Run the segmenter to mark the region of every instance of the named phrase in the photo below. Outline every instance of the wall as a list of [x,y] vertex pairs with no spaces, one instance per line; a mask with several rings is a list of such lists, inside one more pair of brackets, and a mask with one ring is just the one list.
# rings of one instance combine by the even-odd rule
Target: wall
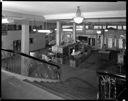
[[73,35],[72,34],[74,33],[70,32],[67,32],[69,31],[65,32],[63,32],[65,31],[61,32],[61,42],[64,41],[62,42],[68,43],[73,42]]
[[[8,31],[7,35],[2,35],[2,48],[9,49],[13,49],[13,41],[16,40],[21,40],[21,31]],[[35,43],[31,44],[30,45],[30,51],[39,50],[37,49],[45,48],[45,34],[37,33],[33,33],[35,34],[30,34],[30,38],[34,38],[34,41],[33,42]]]
[[[119,36],[122,35],[126,35],[126,31],[120,30],[109,30],[109,31],[104,33],[104,37],[106,38],[106,44],[107,42],[108,43],[108,42],[108,38],[112,38],[112,49],[118,49],[119,47],[119,42],[118,42],[121,37]],[[117,43],[116,41],[116,46],[113,44],[115,44],[114,40],[116,39]],[[126,41],[126,36],[124,38]],[[107,44],[107,46],[108,48],[108,45],[109,44]]]
[[98,45],[100,44],[98,40],[98,36],[96,32],[98,30],[88,29],[84,31],[80,31],[78,32],[77,30],[76,35],[77,36],[85,36],[89,38],[95,38],[95,46],[93,46],[94,48],[99,49],[100,46]]
[[45,38],[45,34],[41,33],[37,33],[35,34],[30,34],[30,38],[34,38],[34,43],[32,44],[30,44],[30,51],[39,50],[37,49],[45,48],[46,44]]

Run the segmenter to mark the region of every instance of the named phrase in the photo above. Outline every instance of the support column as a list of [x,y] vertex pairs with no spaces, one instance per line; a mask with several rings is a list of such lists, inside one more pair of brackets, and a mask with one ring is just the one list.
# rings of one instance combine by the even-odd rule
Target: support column
[[98,35],[96,33],[96,37],[95,44],[96,49],[98,49]]
[[60,21],[57,21],[57,25],[56,38],[56,45],[59,46],[60,46],[61,42],[61,25]]
[[92,46],[92,38],[90,38],[90,46]]
[[75,44],[76,40],[76,23],[73,23],[73,41]]
[[[21,36],[21,52],[27,54],[29,54],[29,24],[25,23],[26,24],[22,24],[22,30],[21,33],[22,31]],[[27,57],[21,56],[21,74],[27,76],[28,74],[28,61],[29,59]]]
[[102,49],[103,49],[105,41],[105,37],[104,33],[105,35],[104,31],[102,31],[103,35],[102,33],[103,37]]
[[103,45],[103,35],[101,35],[101,38],[100,41],[101,39],[100,43],[101,41],[100,45],[100,49],[102,49]]

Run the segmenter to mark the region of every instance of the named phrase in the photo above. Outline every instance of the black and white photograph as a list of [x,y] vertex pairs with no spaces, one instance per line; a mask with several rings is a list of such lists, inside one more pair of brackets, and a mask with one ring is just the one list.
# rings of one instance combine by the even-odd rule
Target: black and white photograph
[[9,99],[14,100],[107,100],[126,101],[126,89],[127,91],[126,82],[126,29],[126,1],[98,1],[100,2],[94,1],[9,1],[1,0],[2,7],[1,14],[1,100]]

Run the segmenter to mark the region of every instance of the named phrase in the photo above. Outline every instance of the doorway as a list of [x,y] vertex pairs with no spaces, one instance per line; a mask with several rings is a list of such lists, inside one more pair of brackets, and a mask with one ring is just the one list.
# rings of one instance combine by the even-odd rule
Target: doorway
[[21,50],[21,40],[14,40],[13,43],[13,50],[16,51],[20,52]]

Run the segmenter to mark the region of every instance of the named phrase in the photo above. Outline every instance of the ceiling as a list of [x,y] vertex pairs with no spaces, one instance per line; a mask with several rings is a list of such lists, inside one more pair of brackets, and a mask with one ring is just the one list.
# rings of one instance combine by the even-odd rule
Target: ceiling
[[[72,19],[75,15],[76,10],[77,6],[80,6],[81,11],[84,17],[89,18],[95,18],[102,17],[100,18],[113,17],[126,17],[126,2],[55,2],[33,1],[29,2],[23,1],[3,1],[2,4],[2,13],[4,13],[4,11],[14,12],[15,14],[12,15],[16,15],[16,13],[20,13],[19,17],[24,16],[25,18],[25,15],[31,15],[41,17],[43,17],[48,20],[65,19]],[[18,18],[18,15],[17,16]]]

